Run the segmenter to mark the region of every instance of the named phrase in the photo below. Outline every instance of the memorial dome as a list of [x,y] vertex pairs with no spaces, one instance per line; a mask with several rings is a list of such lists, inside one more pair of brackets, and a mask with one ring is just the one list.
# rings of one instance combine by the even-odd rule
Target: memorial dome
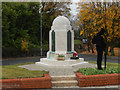
[[52,24],[54,26],[65,26],[63,25],[68,26],[70,25],[70,23],[69,19],[64,16],[59,16],[55,18]]

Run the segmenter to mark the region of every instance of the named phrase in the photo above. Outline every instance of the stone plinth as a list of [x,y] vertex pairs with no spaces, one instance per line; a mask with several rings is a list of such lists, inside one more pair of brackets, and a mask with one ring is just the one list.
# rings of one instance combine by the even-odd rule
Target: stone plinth
[[42,58],[41,57],[40,62],[36,62],[37,65],[45,66],[50,67],[66,67],[77,66],[81,64],[87,63],[89,62],[84,62],[84,59],[82,58],[80,58],[76,60],[57,60],[44,58]]

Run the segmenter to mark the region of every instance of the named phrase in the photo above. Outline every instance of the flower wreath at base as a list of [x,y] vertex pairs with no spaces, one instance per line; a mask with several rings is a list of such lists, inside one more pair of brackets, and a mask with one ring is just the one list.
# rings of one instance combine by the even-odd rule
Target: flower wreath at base
[[79,59],[78,55],[75,51],[73,54],[73,57],[69,58],[72,59]]

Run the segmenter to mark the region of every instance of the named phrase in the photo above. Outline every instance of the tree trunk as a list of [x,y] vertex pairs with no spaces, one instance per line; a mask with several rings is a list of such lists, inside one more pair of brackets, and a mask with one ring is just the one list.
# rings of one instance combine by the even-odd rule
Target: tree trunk
[[87,44],[88,48],[89,53],[90,51],[90,46],[88,45]]
[[92,53],[94,53],[94,49],[92,47],[91,50],[92,48]]
[[94,53],[94,48],[93,44],[89,45],[91,46],[92,53]]
[[90,41],[88,39],[87,44],[88,50],[90,53]]
[[109,51],[110,53],[111,51],[111,46]]
[[105,50],[107,56],[108,54],[108,45],[106,45],[106,49]]

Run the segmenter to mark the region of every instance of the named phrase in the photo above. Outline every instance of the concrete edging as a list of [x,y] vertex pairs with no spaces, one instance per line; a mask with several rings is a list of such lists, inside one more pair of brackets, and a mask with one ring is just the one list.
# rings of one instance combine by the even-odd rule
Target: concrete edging
[[120,74],[106,74],[92,75],[86,75],[86,76],[81,73],[76,73],[78,84],[79,87],[83,87],[94,86],[100,86],[113,85],[119,85],[120,84],[119,81],[119,76]]
[[15,79],[4,79],[0,80],[0,84],[2,81],[2,89],[7,89],[5,88],[9,89],[13,89],[17,88],[15,89],[26,88],[30,88],[28,89],[37,88],[52,88],[51,79],[49,75],[50,74],[44,74],[44,77],[36,78],[29,78]]

